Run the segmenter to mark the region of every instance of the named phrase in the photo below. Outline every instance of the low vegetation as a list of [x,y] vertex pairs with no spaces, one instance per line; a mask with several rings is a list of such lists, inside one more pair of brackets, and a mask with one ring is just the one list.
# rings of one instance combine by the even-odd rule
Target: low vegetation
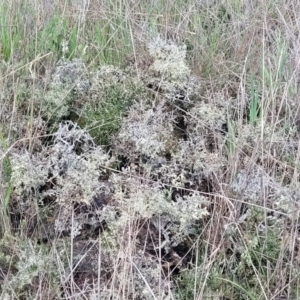
[[24,299],[216,299],[300,299],[299,188],[299,58],[299,24],[300,4],[287,0],[244,3],[240,0],[218,1],[111,1],[84,1],[10,0],[0,4],[0,259],[0,298],[5,300]]

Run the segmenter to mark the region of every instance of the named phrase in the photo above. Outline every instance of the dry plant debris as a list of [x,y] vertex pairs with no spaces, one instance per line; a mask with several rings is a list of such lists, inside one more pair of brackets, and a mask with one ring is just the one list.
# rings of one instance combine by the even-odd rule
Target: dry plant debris
[[[299,272],[299,244],[296,238],[293,245],[286,246],[287,234],[297,235],[300,194],[290,180],[297,177],[298,149],[295,145],[296,129],[280,132],[270,122],[270,116],[259,120],[259,111],[249,98],[242,115],[249,113],[248,107],[255,107],[253,120],[247,117],[240,119],[232,97],[228,93],[216,92],[212,89],[204,93],[196,77],[192,76],[186,59],[188,47],[156,36],[148,45],[149,67],[141,73],[130,66],[125,70],[105,64],[90,72],[82,60],[61,58],[52,71],[49,84],[37,87],[44,90],[39,113],[31,122],[32,141],[17,144],[7,152],[1,133],[0,156],[9,160],[9,164],[2,163],[1,172],[8,176],[3,184],[9,190],[8,217],[13,229],[10,233],[14,240],[21,243],[12,252],[8,235],[0,238],[0,281],[4,286],[0,291],[3,299],[10,299],[10,290],[26,299],[34,296],[36,285],[55,287],[47,298],[56,299],[82,293],[88,299],[182,299],[175,283],[193,282],[191,290],[200,288],[199,295],[214,294],[216,299],[247,299],[262,289],[257,283],[257,275],[260,271],[264,282],[271,282],[268,293],[273,295],[286,286],[285,282],[279,283],[274,279],[282,272],[275,262],[279,256],[287,256],[280,261],[284,266],[284,276],[295,279]],[[249,290],[244,298],[230,285],[224,285],[224,280],[235,286],[246,276]],[[280,159],[295,160],[293,167],[278,163]],[[279,157],[281,147],[286,147],[289,157]],[[274,277],[261,270],[271,267]],[[230,279],[222,278],[223,274],[230,274]],[[203,288],[197,281],[208,283]],[[254,154],[263,148],[261,155]],[[35,90],[34,101],[38,101]]]

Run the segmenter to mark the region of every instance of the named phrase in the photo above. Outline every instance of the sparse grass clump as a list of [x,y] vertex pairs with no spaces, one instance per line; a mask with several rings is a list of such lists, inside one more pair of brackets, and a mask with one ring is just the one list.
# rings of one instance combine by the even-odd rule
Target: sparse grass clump
[[77,111],[78,115],[80,116],[79,121],[83,126],[87,126],[91,134],[98,143],[104,144],[108,144],[110,136],[117,132],[121,125],[124,116],[126,115],[129,108],[136,100],[147,96],[146,95],[145,90],[141,83],[137,77],[133,77],[129,74],[116,67],[110,66],[102,66],[92,75],[90,88],[87,99]]

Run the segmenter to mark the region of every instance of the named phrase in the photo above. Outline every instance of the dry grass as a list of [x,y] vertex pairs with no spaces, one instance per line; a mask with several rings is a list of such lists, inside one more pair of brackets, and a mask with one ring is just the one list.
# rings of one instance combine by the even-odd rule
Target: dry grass
[[[293,0],[279,1],[143,1],[91,1],[6,0],[0,7],[0,157],[1,161],[0,218],[0,299],[296,299],[300,298],[299,191],[299,159],[300,117],[299,113],[300,5]],[[72,123],[76,123],[87,130],[83,130]]]

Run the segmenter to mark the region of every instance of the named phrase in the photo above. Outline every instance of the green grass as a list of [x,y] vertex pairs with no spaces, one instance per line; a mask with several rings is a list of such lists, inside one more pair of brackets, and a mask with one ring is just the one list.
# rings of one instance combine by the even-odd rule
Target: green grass
[[261,113],[262,109],[260,109],[261,103],[261,97],[256,84],[255,83],[253,76],[251,77],[250,96],[250,102],[249,107],[250,105],[249,112],[249,123],[252,125],[256,125],[258,120],[261,118]]
[[[245,2],[239,0],[221,1],[195,1],[189,0],[163,1],[96,0],[86,1],[8,0],[0,4],[0,155],[1,159],[0,194],[0,298],[11,299],[68,299],[82,293],[85,300],[90,298],[83,285],[76,286],[75,282],[84,282],[85,278],[78,279],[74,264],[77,243],[69,235],[52,238],[48,231],[57,216],[67,212],[54,209],[56,178],[29,192],[37,196],[29,203],[26,197],[19,197],[11,180],[13,169],[12,156],[27,152],[34,156],[53,143],[52,135],[61,121],[72,120],[88,131],[97,144],[104,145],[116,162],[108,166],[100,166],[107,171],[99,180],[107,180],[107,187],[123,172],[128,172],[128,178],[140,178],[141,191],[147,185],[161,184],[161,190],[168,188],[171,199],[175,194],[186,195],[195,189],[209,199],[208,209],[210,214],[201,224],[195,224],[201,237],[193,235],[185,237],[192,254],[182,253],[181,244],[172,247],[172,253],[165,254],[162,246],[156,253],[156,264],[163,267],[164,273],[159,280],[160,291],[151,290],[150,298],[162,299],[163,283],[168,282],[172,296],[182,299],[271,299],[285,295],[286,299],[299,299],[299,235],[297,230],[299,221],[298,196],[300,172],[299,137],[299,45],[296,34],[300,29],[297,20],[300,13],[300,6],[292,0],[283,1]],[[139,236],[149,219],[135,219],[136,211],[121,236],[115,237],[114,229],[104,230],[109,242],[122,241],[112,268],[108,266],[101,248],[101,239],[96,240],[99,252],[97,257],[98,271],[97,284],[107,279],[108,294],[113,299],[140,298],[138,294],[129,294],[139,277],[146,286],[147,280],[139,262],[129,263],[136,253],[136,241],[144,242]],[[132,158],[137,151],[132,139],[123,147],[124,153],[114,152],[114,140],[118,133],[128,116],[132,118],[127,124],[135,124],[144,112],[135,116],[130,107],[139,101],[152,104],[155,115],[164,112],[162,124],[169,118],[182,131],[181,140],[173,138],[172,153],[157,160],[150,161],[143,152]],[[159,76],[148,66],[152,63],[146,46],[159,35],[187,48],[187,62],[196,83],[190,91],[192,101],[178,107],[160,90],[147,82],[149,76]],[[180,145],[195,138],[187,129],[190,110],[196,102],[227,109],[225,130],[204,124],[202,119],[193,127],[201,129],[193,152],[180,153]],[[98,91],[78,92],[77,83],[84,78],[90,84],[98,70],[107,65],[122,69],[127,78],[110,84],[98,84]],[[56,90],[51,84],[54,67],[63,61],[70,62],[76,59],[82,60],[85,72],[77,81],[65,83],[64,75]],[[232,184],[243,170],[263,170],[259,185],[249,174],[239,191],[233,190]],[[111,207],[118,206],[119,200],[131,202],[126,198],[131,193],[125,180],[114,193],[119,197]],[[183,264],[174,269],[162,261],[171,257],[175,260],[177,254]],[[41,259],[41,265],[26,264],[25,253]],[[116,219],[131,214],[123,207],[119,207]],[[121,273],[124,277],[118,289],[112,284]],[[153,127],[150,117],[145,127],[137,127],[136,131]],[[23,282],[22,272],[32,273],[27,283]],[[218,164],[221,157],[220,167],[210,173],[205,169]],[[157,238],[150,224],[146,236]],[[166,232],[160,230],[159,245],[163,244]],[[38,198],[44,190],[51,191],[47,197]],[[140,133],[139,145],[144,145],[144,135]],[[177,157],[173,169],[169,170],[173,157]],[[270,177],[278,187],[268,186]],[[18,279],[22,287],[14,292]],[[207,153],[206,161],[201,161],[202,153]],[[52,261],[56,263],[57,271],[50,267]],[[97,300],[97,289],[90,286]],[[172,133],[171,127],[160,129]],[[150,237],[144,245],[145,250],[150,242]],[[100,276],[105,268],[111,270]],[[73,215],[72,226],[77,223]],[[36,231],[44,238],[40,241]],[[103,187],[103,195],[108,191]]]

